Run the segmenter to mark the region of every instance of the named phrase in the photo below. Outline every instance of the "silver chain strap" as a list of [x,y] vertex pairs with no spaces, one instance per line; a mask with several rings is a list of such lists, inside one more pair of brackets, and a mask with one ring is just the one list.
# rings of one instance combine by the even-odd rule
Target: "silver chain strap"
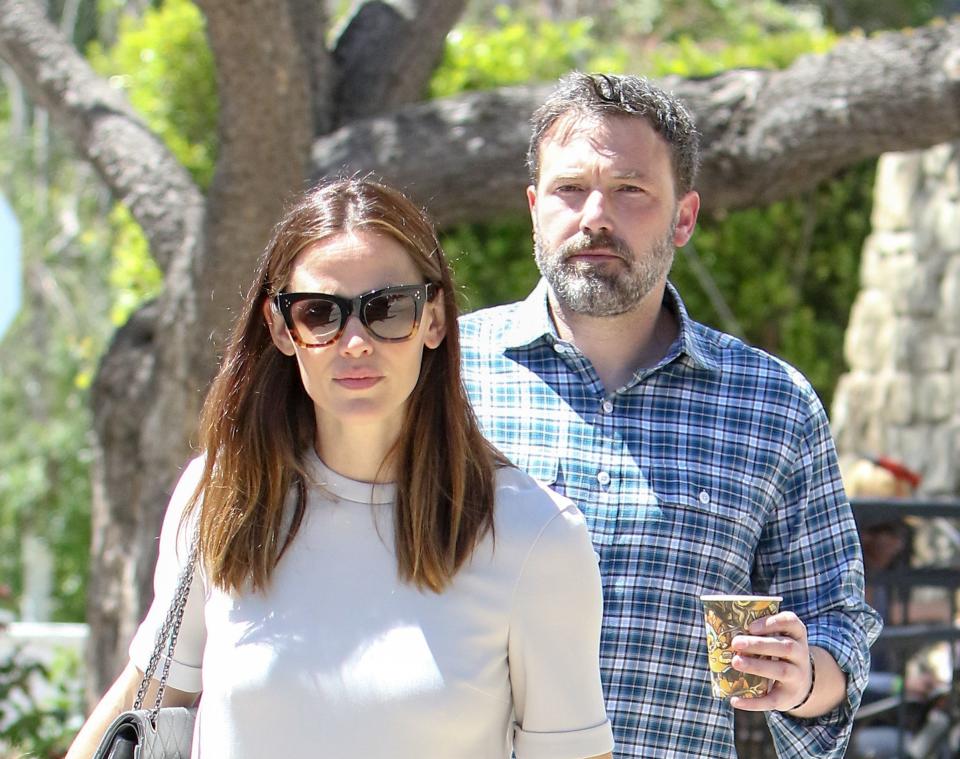
[[199,531],[195,530],[191,543],[187,563],[181,572],[173,599],[163,624],[157,635],[153,653],[145,671],[133,706],[134,710],[142,708],[148,686],[155,673],[161,656],[166,655],[159,680],[155,702],[149,716],[151,724],[155,727],[177,639],[179,634],[185,608],[194,574],[199,544]]

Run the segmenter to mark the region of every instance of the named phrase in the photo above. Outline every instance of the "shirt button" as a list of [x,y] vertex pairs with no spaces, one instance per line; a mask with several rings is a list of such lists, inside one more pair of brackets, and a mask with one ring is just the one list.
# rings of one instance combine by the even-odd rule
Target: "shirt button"
[[603,412],[607,414],[611,413],[614,407],[612,402],[608,400],[604,400],[601,406]]
[[704,490],[699,493],[699,501],[703,504],[708,504],[711,500],[710,496],[708,492]]
[[597,476],[597,479],[600,484],[605,486],[609,484],[611,480],[611,477],[609,473],[605,471],[600,471]]
[[556,353],[562,354],[567,352],[567,344],[560,342],[556,342],[553,347]]

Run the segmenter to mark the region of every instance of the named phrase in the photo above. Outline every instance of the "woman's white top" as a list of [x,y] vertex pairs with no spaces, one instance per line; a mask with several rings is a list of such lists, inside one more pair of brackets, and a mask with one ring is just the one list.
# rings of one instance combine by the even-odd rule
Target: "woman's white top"
[[[302,525],[277,567],[267,592],[232,594],[212,586],[200,570],[195,576],[167,683],[177,689],[202,693],[194,737],[193,759],[304,757],[376,759],[506,759],[513,748],[518,759],[578,759],[611,751],[613,741],[602,698],[598,667],[601,595],[598,565],[581,513],[570,503],[512,467],[498,471],[494,536],[487,535],[444,593],[425,592],[398,580],[392,522],[393,486],[353,481],[331,471],[314,455],[309,463],[313,480]],[[141,669],[146,668],[187,552],[189,528],[179,529],[181,514],[198,481],[203,465],[198,458],[187,468],[172,497],[162,529],[155,579],[155,598],[130,647],[131,660]]]

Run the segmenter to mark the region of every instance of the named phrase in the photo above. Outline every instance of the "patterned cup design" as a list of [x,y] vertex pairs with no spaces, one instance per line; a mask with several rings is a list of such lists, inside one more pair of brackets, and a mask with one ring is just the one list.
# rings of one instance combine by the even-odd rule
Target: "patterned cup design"
[[769,685],[769,679],[735,670],[731,664],[733,653],[729,647],[734,636],[745,632],[747,627],[757,618],[778,613],[781,596],[724,595],[706,595],[700,597],[704,608],[708,657],[713,695],[718,698],[728,698],[732,696],[754,698],[766,695]]

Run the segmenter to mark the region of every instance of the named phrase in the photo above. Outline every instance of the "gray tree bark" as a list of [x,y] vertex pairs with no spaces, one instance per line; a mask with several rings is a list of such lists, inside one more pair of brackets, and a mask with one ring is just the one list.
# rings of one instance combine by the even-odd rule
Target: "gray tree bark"
[[[339,172],[374,172],[406,189],[431,209],[441,223],[482,220],[524,208],[526,121],[546,90],[536,84],[422,103],[422,96],[446,35],[463,8],[465,0],[371,0],[361,4],[330,47],[321,3],[313,0],[199,0],[218,67],[220,151],[213,184],[205,195],[111,86],[96,74],[44,16],[39,0],[0,0],[0,56],[12,66],[34,101],[45,108],[141,225],[165,277],[165,290],[118,331],[100,367],[92,396],[98,454],[94,469],[93,550],[89,611],[93,642],[89,658],[91,699],[100,694],[126,661],[126,644],[150,600],[156,534],[168,495],[189,452],[203,392],[214,370],[217,350],[262,247],[287,197],[313,179]],[[849,39],[827,55],[802,58],[785,71],[734,71],[706,79],[663,82],[688,102],[704,132],[705,152],[700,187],[707,210],[766,203],[802,192],[844,167],[886,151],[926,147],[960,135],[960,23],[865,39]]]

